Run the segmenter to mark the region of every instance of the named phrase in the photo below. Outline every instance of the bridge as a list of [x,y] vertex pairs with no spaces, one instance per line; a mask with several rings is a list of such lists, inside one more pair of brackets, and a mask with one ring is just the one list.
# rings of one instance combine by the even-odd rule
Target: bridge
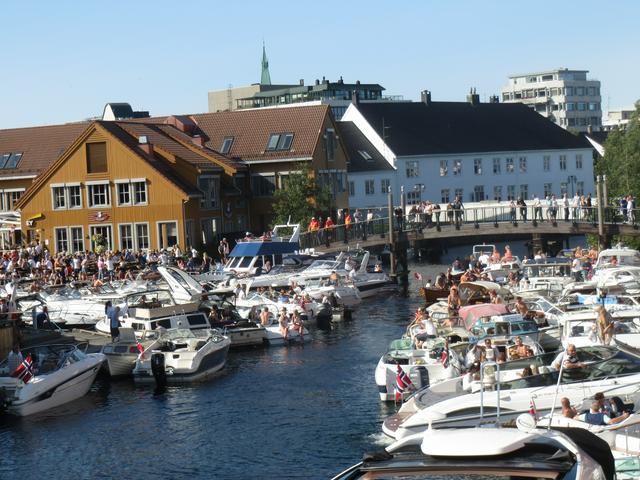
[[[422,242],[431,240],[442,241],[464,238],[468,243],[476,238],[502,237],[507,238],[526,236],[533,238],[547,236],[568,236],[591,234],[598,236],[602,245],[609,245],[613,235],[640,235],[638,220],[639,209],[634,209],[630,217],[615,207],[603,207],[601,213],[597,207],[585,208],[569,208],[567,213],[563,207],[559,207],[556,215],[546,207],[536,210],[532,206],[514,209],[506,205],[442,211],[438,214],[417,213],[387,217],[346,225],[335,225],[331,228],[300,234],[300,248],[316,248],[325,252],[335,252],[357,247],[371,249],[388,245],[402,244],[405,249],[410,245],[416,246]],[[388,234],[392,227],[394,233]]]

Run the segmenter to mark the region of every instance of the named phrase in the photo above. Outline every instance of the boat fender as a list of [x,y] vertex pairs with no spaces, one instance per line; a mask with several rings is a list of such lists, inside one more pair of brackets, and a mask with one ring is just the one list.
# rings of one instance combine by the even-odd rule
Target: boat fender
[[154,353],[151,357],[151,369],[155,380],[158,387],[165,386],[166,384],[165,359],[164,354],[160,353]]

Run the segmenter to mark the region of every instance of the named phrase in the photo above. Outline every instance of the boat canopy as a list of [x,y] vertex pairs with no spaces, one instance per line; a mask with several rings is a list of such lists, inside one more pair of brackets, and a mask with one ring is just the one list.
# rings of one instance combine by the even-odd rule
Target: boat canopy
[[234,247],[229,256],[232,257],[251,257],[267,255],[280,255],[293,253],[299,250],[299,244],[296,242],[240,242]]
[[469,330],[474,326],[477,320],[483,317],[489,317],[497,315],[502,315],[508,313],[506,305],[502,304],[478,304],[476,305],[471,305],[460,307],[459,314],[460,318],[463,323],[465,328]]

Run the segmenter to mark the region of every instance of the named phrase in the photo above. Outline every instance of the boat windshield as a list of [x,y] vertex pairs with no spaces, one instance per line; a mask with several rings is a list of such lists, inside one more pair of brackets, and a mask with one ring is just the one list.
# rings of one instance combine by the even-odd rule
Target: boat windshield
[[524,276],[528,278],[541,277],[558,277],[569,276],[571,265],[569,264],[535,264],[531,265],[525,265],[523,269]]
[[330,260],[316,260],[311,263],[311,264],[306,270],[306,271],[311,270],[321,270],[319,269],[335,270],[337,266],[338,262]]
[[[22,349],[23,358],[27,358],[30,354],[34,368],[35,375],[45,375],[56,371],[62,368],[85,359],[86,355],[76,347],[72,345],[45,345]],[[6,361],[0,364],[0,371],[6,370]]]

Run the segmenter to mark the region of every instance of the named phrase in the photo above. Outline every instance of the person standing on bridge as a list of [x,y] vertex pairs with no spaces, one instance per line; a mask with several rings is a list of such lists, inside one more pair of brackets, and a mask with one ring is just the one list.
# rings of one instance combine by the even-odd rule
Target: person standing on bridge
[[570,213],[569,206],[569,202],[570,204],[568,197],[566,193],[563,194],[562,203],[564,214],[564,220],[565,222],[569,222],[569,211]]
[[457,227],[461,226],[462,220],[462,216],[464,207],[463,206],[460,196],[456,196],[453,206],[454,211],[455,215],[455,222]]
[[542,211],[542,207],[540,199],[538,195],[534,195],[533,203],[534,219],[532,220],[538,220],[538,218],[541,222],[545,221],[543,220]]
[[527,207],[523,197],[521,195],[519,198],[518,196],[517,204],[520,208],[520,213],[521,219],[525,224],[527,220]]

